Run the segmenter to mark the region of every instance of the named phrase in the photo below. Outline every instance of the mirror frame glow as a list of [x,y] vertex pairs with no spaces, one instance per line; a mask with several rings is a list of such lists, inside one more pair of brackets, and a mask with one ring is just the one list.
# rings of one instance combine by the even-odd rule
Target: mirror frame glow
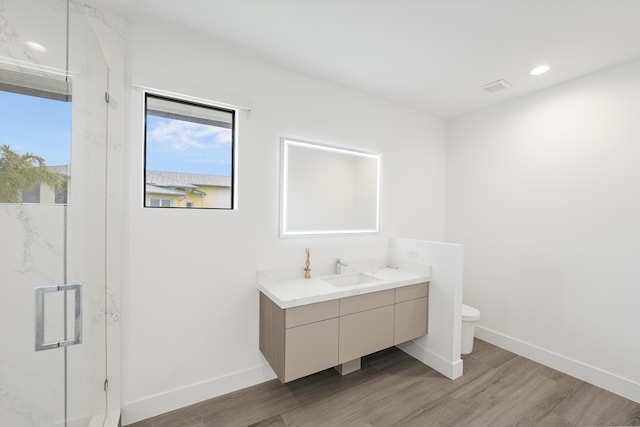
[[[281,187],[280,222],[280,237],[291,237],[345,235],[375,234],[380,232],[380,195],[381,175],[380,171],[381,159],[380,155],[366,152],[314,143],[286,138],[281,138],[281,162],[280,175]],[[375,207],[375,226],[371,228],[326,228],[319,229],[321,227],[302,230],[292,230],[290,226],[289,215],[290,215],[289,206],[289,177],[290,173],[289,169],[290,151],[291,147],[329,152],[351,156],[368,158],[376,160]]]

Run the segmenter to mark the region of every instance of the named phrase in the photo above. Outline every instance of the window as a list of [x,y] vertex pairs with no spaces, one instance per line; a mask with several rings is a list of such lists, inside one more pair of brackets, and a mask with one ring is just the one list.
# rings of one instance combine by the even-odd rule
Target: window
[[150,197],[148,206],[153,207],[172,207],[172,199],[167,199],[151,198]]
[[22,190],[22,196],[21,203],[40,203],[41,199],[40,200],[41,184],[39,183],[33,185],[26,189]]
[[[68,172],[64,175],[67,177],[63,182],[62,184],[55,188],[54,189],[54,199],[56,204],[65,204],[67,203],[68,193]],[[67,169],[69,168],[64,168]]]
[[0,68],[0,203],[17,203],[66,204],[71,147],[71,84],[57,76],[53,77],[39,76],[16,72]]
[[234,209],[234,199],[235,111],[228,109],[146,93],[145,98],[145,172],[144,176],[145,198],[144,207]]

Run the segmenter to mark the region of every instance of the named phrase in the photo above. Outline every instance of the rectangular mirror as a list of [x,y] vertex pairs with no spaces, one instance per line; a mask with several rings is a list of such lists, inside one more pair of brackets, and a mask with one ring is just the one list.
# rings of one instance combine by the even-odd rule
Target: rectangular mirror
[[281,220],[280,237],[349,234],[379,233],[380,155],[284,138],[281,141]]

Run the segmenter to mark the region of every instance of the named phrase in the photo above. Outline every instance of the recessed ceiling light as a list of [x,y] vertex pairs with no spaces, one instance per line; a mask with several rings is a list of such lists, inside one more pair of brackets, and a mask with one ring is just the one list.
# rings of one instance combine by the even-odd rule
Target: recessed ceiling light
[[34,51],[39,52],[47,52],[47,48],[41,44],[33,41],[28,41],[24,43],[26,44],[25,45]]
[[530,74],[534,76],[543,74],[550,70],[550,65],[546,64],[541,65],[537,66],[530,71]]

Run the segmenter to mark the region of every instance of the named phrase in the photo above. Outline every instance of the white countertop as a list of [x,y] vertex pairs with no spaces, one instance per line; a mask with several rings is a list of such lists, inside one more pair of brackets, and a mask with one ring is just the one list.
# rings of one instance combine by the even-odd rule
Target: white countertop
[[289,308],[351,296],[391,289],[430,281],[430,268],[426,266],[426,268],[418,272],[411,272],[404,270],[386,267],[375,271],[361,271],[380,280],[369,283],[350,286],[337,287],[321,279],[327,276],[315,277],[310,279],[298,278],[279,279],[264,273],[258,275],[258,289],[267,296],[282,309]]

